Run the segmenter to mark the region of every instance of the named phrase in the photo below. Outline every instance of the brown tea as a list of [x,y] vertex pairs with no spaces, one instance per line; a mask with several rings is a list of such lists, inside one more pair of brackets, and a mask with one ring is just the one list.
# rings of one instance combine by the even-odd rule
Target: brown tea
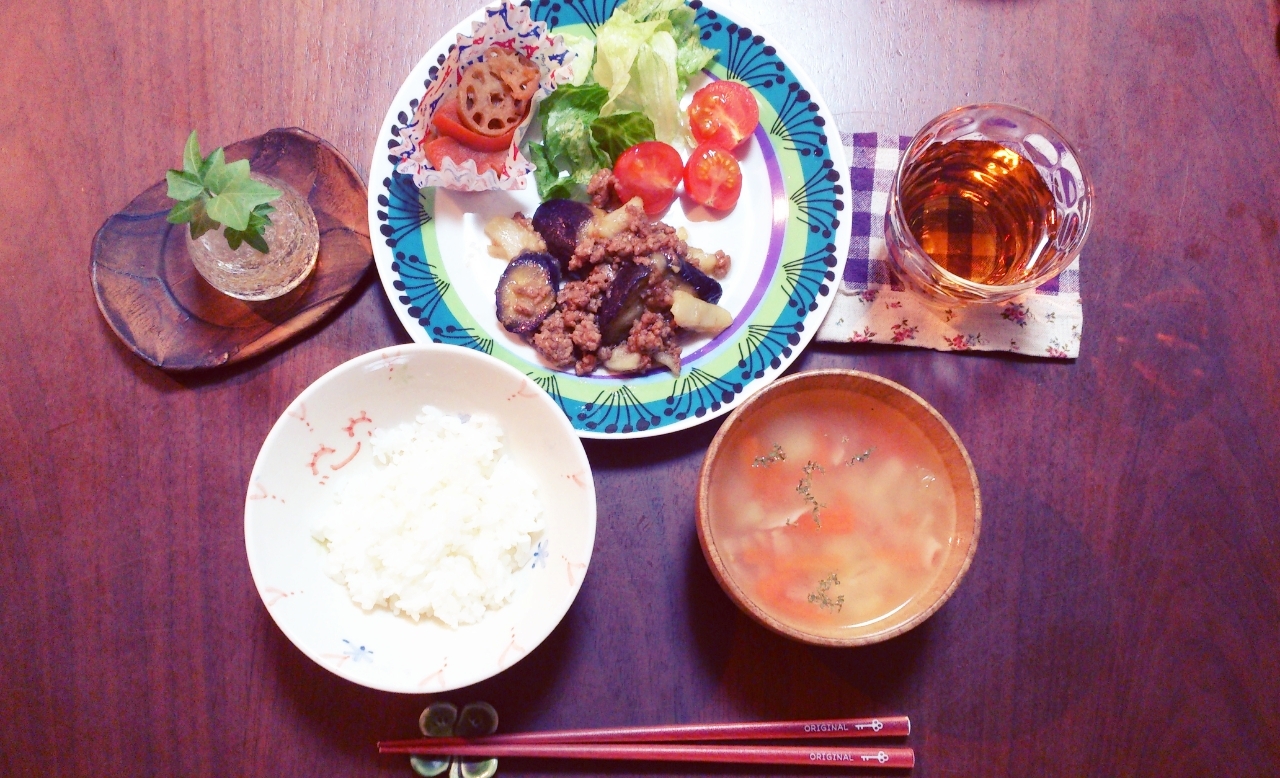
[[1014,284],[1031,277],[1056,253],[1051,249],[1060,223],[1054,197],[1036,167],[1017,153],[997,143],[984,140],[956,140],[931,146],[903,172],[900,187],[901,208],[909,229],[922,249],[939,265],[955,275],[977,283],[992,285]]

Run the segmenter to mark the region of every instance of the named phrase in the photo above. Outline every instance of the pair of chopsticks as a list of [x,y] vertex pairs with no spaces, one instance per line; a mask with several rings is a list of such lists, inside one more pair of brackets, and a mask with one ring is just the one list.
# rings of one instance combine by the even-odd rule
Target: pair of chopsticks
[[769,745],[708,745],[698,741],[785,740],[808,740],[883,737],[904,737],[910,733],[910,721],[905,715],[892,717],[695,725],[670,725],[515,733],[474,738],[432,738],[378,742],[379,753],[495,758],[499,757],[739,763],[781,765],[811,765],[898,768],[914,767],[914,751],[905,747],[791,746]]

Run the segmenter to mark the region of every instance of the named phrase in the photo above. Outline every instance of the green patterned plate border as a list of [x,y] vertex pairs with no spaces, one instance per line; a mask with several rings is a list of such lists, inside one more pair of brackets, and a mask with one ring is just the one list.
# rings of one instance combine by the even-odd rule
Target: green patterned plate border
[[[553,397],[583,438],[626,438],[652,436],[687,428],[725,413],[785,370],[816,332],[833,299],[838,263],[847,255],[851,228],[843,218],[848,190],[848,169],[838,137],[827,138],[834,119],[801,70],[760,33],[739,25],[698,0],[692,0],[705,44],[721,52],[708,72],[712,78],[731,78],[749,85],[761,102],[761,126],[756,133],[769,174],[774,217],[762,272],[744,309],[735,312],[735,325],[710,343],[686,351],[685,366],[678,378],[664,371],[637,377],[585,376],[552,370],[489,336],[477,317],[494,318],[494,310],[468,310],[447,275],[434,228],[434,191],[419,191],[409,176],[394,172],[398,158],[388,153],[459,34],[466,34],[487,12],[479,9],[432,48],[413,70],[390,107],[379,136],[370,176],[370,225],[379,237],[374,240],[375,261],[386,293],[403,325],[414,340],[447,343],[484,351],[520,369]],[[525,3],[534,18],[556,28],[571,25],[594,31],[622,0],[539,0]]]

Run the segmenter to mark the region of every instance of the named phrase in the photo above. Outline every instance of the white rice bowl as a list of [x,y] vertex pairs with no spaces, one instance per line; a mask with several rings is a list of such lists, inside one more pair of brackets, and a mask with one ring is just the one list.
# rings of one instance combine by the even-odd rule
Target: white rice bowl
[[335,488],[334,502],[312,534],[327,550],[324,572],[347,588],[352,599],[366,611],[382,605],[416,620],[432,615],[452,627],[478,622],[489,609],[497,610],[509,602],[517,587],[514,575],[531,559],[533,539],[545,526],[534,480],[502,452],[502,430],[495,420],[483,415],[451,416],[432,406],[425,406],[414,421],[372,431],[369,460]]
[[245,515],[245,538],[250,569],[264,606],[287,637],[311,659],[344,678],[371,688],[408,693],[434,693],[471,685],[506,669],[535,648],[561,620],[579,590],[589,564],[595,533],[595,494],[590,468],[579,439],[558,405],[521,372],[483,353],[452,346],[412,343],[356,357],[320,378],[288,406],[268,435],[250,476]]

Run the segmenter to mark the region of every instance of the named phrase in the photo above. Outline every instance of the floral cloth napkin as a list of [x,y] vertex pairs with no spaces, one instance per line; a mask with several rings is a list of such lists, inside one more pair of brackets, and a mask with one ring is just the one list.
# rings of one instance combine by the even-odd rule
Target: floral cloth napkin
[[930,348],[945,351],[1006,351],[1032,356],[1056,358],[1078,357],[1083,323],[1078,258],[1057,278],[1007,303],[942,307],[910,291],[890,271],[884,233],[888,193],[901,154],[911,137],[871,133],[840,133],[850,164],[852,239],[836,298],[816,337],[819,341],[883,343]]

